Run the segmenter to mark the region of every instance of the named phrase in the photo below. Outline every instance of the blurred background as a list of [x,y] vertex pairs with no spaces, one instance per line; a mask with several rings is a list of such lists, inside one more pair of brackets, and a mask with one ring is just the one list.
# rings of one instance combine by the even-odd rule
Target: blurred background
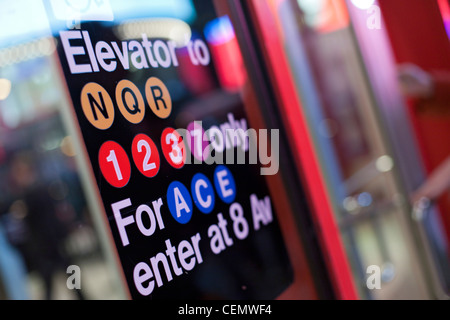
[[[192,105],[200,109],[207,104],[222,106],[252,81],[252,51],[263,62],[259,65],[276,97],[273,110],[287,134],[291,156],[297,164],[304,189],[311,193],[308,199],[313,219],[321,230],[323,221],[319,206],[328,203],[332,217],[325,222],[336,230],[339,247],[325,239],[321,248],[327,257],[344,256],[343,266],[351,276],[350,290],[334,280],[336,297],[345,296],[341,291],[354,292],[350,297],[360,299],[448,299],[450,292],[450,47],[450,0],[263,0],[227,1],[231,15],[222,15],[220,5],[204,5],[204,1],[188,0],[111,2],[115,16],[111,28],[119,40],[138,39],[146,27],[146,18],[167,17],[180,19],[192,26],[205,26],[200,36],[205,38],[213,57],[215,73],[213,78],[204,75],[201,70],[182,69],[179,82],[170,83],[170,91],[181,97],[189,97]],[[57,43],[50,30],[44,3],[36,0],[0,1],[0,299],[123,299],[127,296],[102,217],[95,190],[73,119],[70,101],[56,50]],[[68,290],[66,268],[74,264],[80,266],[83,273],[83,290]],[[381,268],[381,290],[371,290],[367,285],[367,268],[373,264]],[[88,0],[79,2],[64,1],[77,10],[98,2]],[[223,18],[208,22],[209,10],[215,10]],[[339,273],[331,262],[329,270],[330,278],[339,278]],[[325,197],[318,199],[313,196],[320,186],[325,190]],[[244,29],[250,29],[251,45],[240,32]],[[318,179],[313,181],[307,173],[318,169]],[[210,94],[216,87],[229,95]],[[245,18],[238,19],[234,13],[241,9]],[[71,21],[67,28],[76,27],[78,21]],[[299,149],[306,144],[311,145],[310,149]]]

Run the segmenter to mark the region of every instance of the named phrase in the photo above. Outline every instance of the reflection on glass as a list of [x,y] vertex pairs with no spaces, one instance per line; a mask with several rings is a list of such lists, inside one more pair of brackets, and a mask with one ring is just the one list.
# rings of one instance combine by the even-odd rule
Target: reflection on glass
[[[87,180],[88,170],[99,171],[99,145],[108,139],[113,139],[124,145],[143,132],[160,146],[160,133],[167,127],[197,129],[194,121],[202,120],[204,128],[214,128],[220,133],[228,128],[241,126],[244,130],[250,127],[250,116],[258,118],[255,94],[250,89],[240,49],[229,16],[217,13],[213,1],[186,0],[140,1],[105,0],[97,1],[20,0],[15,2],[0,1],[0,80],[0,105],[0,262],[0,277],[4,294],[7,298],[55,299],[114,298],[121,295],[114,279],[120,275],[111,273],[109,252],[104,250],[105,237],[98,225],[98,218],[109,228],[114,218],[110,213],[112,202],[127,196],[143,203],[149,201],[149,194],[165,197],[161,192],[175,178],[186,185],[197,170],[196,165],[172,168],[162,160],[156,176],[134,178],[140,186],[131,191],[124,183],[118,191],[105,182],[98,187],[86,184],[102,177],[102,172]],[[174,292],[182,297],[215,298],[274,298],[294,282],[289,257],[274,213],[263,232],[256,232],[236,250],[227,250],[222,256],[210,255],[200,271],[181,272],[179,267],[167,267],[172,258],[161,258],[164,268],[156,269],[155,275],[160,272],[158,297],[173,297]],[[117,251],[133,297],[138,295],[137,288],[131,279],[137,258],[148,262],[155,250],[168,254],[169,242],[159,239],[168,249],[160,250],[154,242],[136,245],[131,253],[119,246]],[[249,198],[245,192],[270,193],[264,179],[259,174],[259,166],[234,167],[241,191],[235,201],[249,204]],[[97,83],[91,87],[98,97],[108,97],[108,111],[104,103],[96,102],[96,114],[91,118],[85,116],[80,95],[88,80]],[[301,278],[291,292],[306,298],[315,297],[315,288],[301,281],[311,281],[303,258],[296,266],[296,276],[302,269]],[[82,290],[68,290],[66,269],[70,265],[80,266],[84,278]],[[182,237],[192,236],[190,227],[169,226],[173,230],[168,240],[180,242]],[[127,109],[135,100],[138,106],[145,98],[145,118],[125,116],[122,111],[140,113],[144,109]],[[215,215],[201,215],[202,219],[193,227],[206,229],[218,222]],[[108,153],[106,161],[114,164],[114,177],[125,181],[114,153]],[[115,128],[106,133],[91,125],[100,114],[112,121],[100,129]],[[159,104],[163,92],[170,92],[171,105],[167,114]],[[101,194],[105,213],[89,201],[97,191]],[[75,120],[80,119],[80,132],[76,132],[67,121],[67,113]],[[91,158],[92,168],[81,167],[79,159],[84,155]],[[256,200],[252,199],[268,211],[271,201]],[[234,147],[235,142],[225,136],[225,149]],[[214,166],[202,167],[210,178],[214,173]],[[84,138],[85,150],[76,145],[79,138]],[[132,84],[120,92],[116,91],[123,83]],[[154,81],[158,81],[159,94],[154,91]],[[13,287],[8,279],[16,279]],[[155,101],[149,102],[150,95]]]
[[[59,113],[65,106],[64,92],[61,88],[54,56],[56,46],[50,31],[44,7],[41,1],[0,1],[0,206],[0,275],[1,297],[7,299],[55,299],[114,298],[120,296],[113,284],[111,272],[106,263],[96,230],[92,222],[92,211],[87,203],[74,157],[76,152]],[[68,290],[66,283],[68,275],[66,271],[69,265],[80,265],[86,285],[80,290]]]
[[[411,232],[402,217],[409,214],[404,202],[397,199],[406,199],[401,182],[397,179],[396,166],[388,151],[391,145],[383,136],[383,124],[379,122],[376,103],[371,98],[369,83],[359,56],[358,45],[353,37],[347,6],[356,6],[362,10],[373,5],[374,1],[354,1],[324,0],[320,1],[292,0],[278,8],[279,19],[283,30],[287,55],[298,83],[298,89],[322,163],[336,211],[336,216],[352,267],[361,297],[384,299],[406,297],[425,297],[426,293],[421,271],[412,266],[419,266],[413,243],[410,238]],[[372,265],[380,266],[386,283],[383,290],[375,293],[366,287],[367,268]]]

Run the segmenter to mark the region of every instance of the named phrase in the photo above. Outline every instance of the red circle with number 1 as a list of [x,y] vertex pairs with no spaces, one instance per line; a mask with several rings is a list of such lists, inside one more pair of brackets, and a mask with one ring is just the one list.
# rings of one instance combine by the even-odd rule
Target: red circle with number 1
[[100,148],[98,157],[100,169],[104,177],[108,183],[117,188],[121,188],[125,186],[129,182],[131,175],[131,166],[127,155],[125,150],[117,143],[113,141],[106,141]]
[[159,171],[160,167],[160,158],[158,150],[155,144],[151,138],[144,134],[139,134],[133,139],[132,148],[132,155],[136,166],[143,175],[150,178],[156,176]]

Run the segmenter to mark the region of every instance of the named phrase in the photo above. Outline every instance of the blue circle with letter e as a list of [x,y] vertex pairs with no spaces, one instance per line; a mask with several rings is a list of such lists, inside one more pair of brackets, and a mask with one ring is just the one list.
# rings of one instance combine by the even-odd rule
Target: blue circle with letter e
[[236,196],[236,187],[234,178],[231,172],[227,167],[223,165],[219,165],[215,170],[214,177],[214,182],[216,190],[219,196],[225,203],[230,204],[235,200]]
[[213,210],[215,202],[215,197],[213,185],[205,175],[198,172],[193,178],[191,184],[191,191],[194,202],[200,211],[205,214],[209,214]]
[[191,198],[188,190],[182,183],[177,181],[173,181],[169,186],[167,192],[167,199],[169,210],[171,214],[176,221],[181,224],[187,224],[190,220],[192,216],[193,206]]

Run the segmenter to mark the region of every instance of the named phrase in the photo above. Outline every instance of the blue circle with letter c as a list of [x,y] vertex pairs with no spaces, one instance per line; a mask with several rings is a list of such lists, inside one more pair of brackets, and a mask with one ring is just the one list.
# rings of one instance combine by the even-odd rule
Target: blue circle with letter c
[[213,185],[205,175],[201,173],[197,173],[193,178],[191,184],[191,193],[195,204],[200,211],[205,214],[209,214],[213,210],[215,202],[215,197]]

